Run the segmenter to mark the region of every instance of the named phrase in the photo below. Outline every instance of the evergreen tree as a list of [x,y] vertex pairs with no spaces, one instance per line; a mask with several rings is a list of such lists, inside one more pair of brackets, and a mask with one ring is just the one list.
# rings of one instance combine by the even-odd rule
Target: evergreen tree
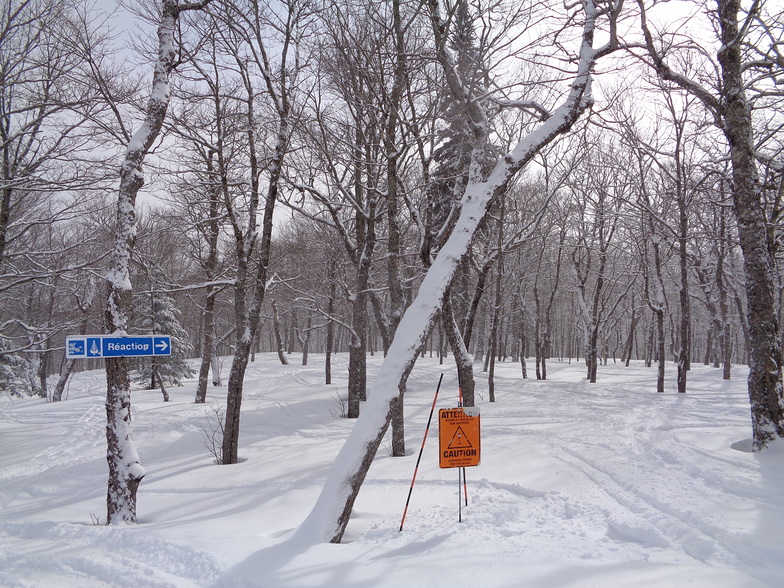
[[0,391],[10,395],[19,397],[33,395],[33,391],[29,383],[33,380],[30,363],[13,350],[13,345],[10,339],[0,336]]
[[194,377],[195,373],[185,360],[192,350],[188,334],[179,321],[180,311],[176,307],[174,299],[164,292],[152,290],[148,292],[143,292],[134,296],[133,312],[135,332],[152,335],[167,335],[171,337],[171,356],[141,357],[138,371],[134,378],[135,382],[148,382],[150,390],[160,385],[156,378],[161,378],[164,384],[181,385],[181,379]]

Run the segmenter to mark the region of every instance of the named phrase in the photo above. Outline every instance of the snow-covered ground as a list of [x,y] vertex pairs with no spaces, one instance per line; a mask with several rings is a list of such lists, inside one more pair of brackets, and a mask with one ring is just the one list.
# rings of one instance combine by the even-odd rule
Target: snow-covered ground
[[[437,417],[433,420],[403,531],[398,530],[439,374],[445,374],[437,409],[457,406],[454,366],[421,359],[411,377],[406,401],[408,457],[394,459],[383,445],[359,496],[343,545],[304,546],[289,538],[314,504],[331,463],[353,423],[335,416],[337,394],[345,389],[345,357],[338,356],[336,385],[323,386],[323,356],[311,355],[311,366],[281,366],[274,355],[262,355],[249,367],[244,396],[239,465],[217,466],[202,442],[215,408],[225,400],[225,388],[213,388],[207,405],[193,404],[194,383],[170,390],[172,402],[163,404],[159,391],[134,391],[134,437],[147,473],[138,493],[138,526],[105,527],[104,372],[77,373],[62,404],[0,396],[0,585],[6,587],[212,587],[579,587],[735,587],[784,586],[784,447],[757,455],[744,452],[750,432],[744,368],[736,368],[731,382],[721,380],[721,370],[695,365],[689,376],[689,394],[655,393],[655,368],[614,364],[600,368],[598,384],[587,384],[582,364],[550,362],[547,381],[521,380],[519,364],[497,365],[496,403],[487,403],[485,375],[477,373],[482,436],[482,464],[467,470],[469,503],[458,523],[458,470],[438,468]],[[371,375],[381,359],[369,358]]]

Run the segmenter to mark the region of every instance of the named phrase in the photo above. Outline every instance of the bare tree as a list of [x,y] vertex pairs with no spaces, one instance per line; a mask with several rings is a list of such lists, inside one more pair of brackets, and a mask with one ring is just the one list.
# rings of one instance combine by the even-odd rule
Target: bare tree
[[175,200],[173,207],[187,229],[186,234],[190,244],[188,250],[202,271],[197,283],[188,288],[203,291],[204,301],[201,307],[201,361],[195,398],[196,403],[205,403],[210,369],[213,373],[213,384],[221,382],[215,354],[218,340],[216,332],[216,316],[219,294],[232,284],[230,267],[222,259],[220,237],[227,220],[225,202],[230,200],[231,186],[237,182],[237,169],[246,145],[238,137],[244,122],[241,109],[234,97],[239,94],[241,87],[222,58],[222,47],[218,33],[219,24],[215,18],[202,13],[201,18],[193,19],[192,26],[199,31],[200,43],[191,50],[182,48],[188,62],[182,67],[173,94],[178,99],[170,118],[169,131],[177,140],[177,149],[173,149],[170,157],[182,171],[174,178],[170,190]]
[[[128,143],[120,169],[120,184],[118,195],[116,226],[111,268],[107,276],[108,293],[105,313],[106,333],[123,334],[127,332],[131,293],[130,265],[135,239],[136,211],[136,197],[144,182],[142,167],[146,156],[161,131],[169,104],[169,79],[177,58],[175,31],[181,14],[186,11],[203,9],[211,0],[181,3],[177,0],[161,0],[158,29],[158,50],[149,97],[143,121]],[[136,523],[136,493],[145,473],[132,439],[131,424],[130,382],[127,358],[106,358],[107,393],[106,406],[109,478],[107,496],[107,524]]]
[[[51,370],[55,339],[64,328],[75,328],[78,322],[62,316],[53,322],[59,313],[57,299],[69,296],[71,279],[82,269],[96,266],[98,257],[89,247],[93,237],[86,242],[74,241],[80,217],[94,207],[90,189],[105,188],[104,150],[95,148],[104,140],[92,119],[94,113],[101,110],[83,61],[84,48],[100,53],[105,50],[105,37],[93,27],[89,32],[80,26],[86,12],[79,4],[68,0],[28,0],[4,3],[0,7],[0,178],[0,294],[7,303],[0,313],[0,334],[6,341],[2,355],[19,355],[15,365],[36,374],[25,387],[30,393],[47,395],[46,377]],[[23,299],[30,302],[22,309]]]
[[[574,241],[571,254],[576,296],[584,334],[585,353],[588,381],[596,383],[599,360],[599,339],[607,321],[617,308],[631,284],[630,280],[625,291],[617,292],[621,281],[616,279],[619,268],[613,263],[612,254],[618,247],[623,208],[630,189],[628,177],[621,171],[624,167],[620,152],[603,143],[583,160],[572,187],[574,206],[577,216],[574,229]],[[590,167],[590,173],[582,165]]]
[[[296,536],[307,541],[340,541],[347,526],[355,499],[388,426],[395,400],[403,390],[407,377],[414,365],[417,353],[426,340],[457,267],[470,246],[477,228],[493,201],[505,191],[508,183],[541,149],[569,129],[592,102],[590,91],[591,73],[597,59],[612,52],[617,45],[616,26],[620,5],[611,4],[599,6],[586,1],[573,16],[579,15],[582,27],[579,36],[576,67],[572,74],[569,90],[557,108],[551,112],[541,107],[548,114],[534,131],[525,135],[494,167],[485,179],[480,170],[481,161],[472,159],[469,177],[454,230],[443,246],[424,279],[416,299],[405,313],[369,396],[368,405],[341,451],[312,512],[298,530]],[[453,94],[466,97],[463,106],[480,144],[484,142],[483,135],[489,131],[486,114],[474,95],[461,86],[443,35],[445,23],[439,2],[432,0],[429,5],[437,57]],[[610,42],[599,48],[593,48],[593,37],[601,21],[610,25]]]
[[[226,207],[233,229],[237,259],[237,271],[235,285],[235,309],[237,337],[229,379],[222,451],[222,464],[235,464],[238,460],[240,415],[244,377],[259,323],[260,312],[268,285],[273,215],[278,198],[293,122],[292,102],[299,82],[300,63],[299,47],[300,35],[307,33],[306,21],[312,12],[309,3],[298,0],[286,0],[281,11],[253,2],[227,2],[219,16],[225,30],[223,41],[242,86],[248,154],[247,165],[247,200],[243,217],[232,198],[226,199]],[[260,136],[259,101],[257,83],[260,79],[269,99],[271,134],[274,138],[270,154],[257,153]],[[267,31],[279,31],[275,52],[268,46]],[[256,217],[263,210],[260,234]],[[266,192],[262,193],[262,177],[266,175]]]
[[752,418],[753,446],[756,451],[763,449],[773,440],[784,436],[784,387],[782,383],[782,356],[778,317],[776,310],[774,247],[762,195],[756,156],[751,105],[747,97],[745,41],[763,3],[755,0],[744,17],[739,0],[717,0],[716,18],[716,33],[721,46],[716,55],[719,66],[713,80],[713,88],[674,69],[657,43],[649,25],[644,0],[638,0],[648,60],[662,79],[671,82],[697,97],[711,113],[726,139],[732,164],[732,197],[740,244],[744,257],[748,320],[750,370],[748,384]]

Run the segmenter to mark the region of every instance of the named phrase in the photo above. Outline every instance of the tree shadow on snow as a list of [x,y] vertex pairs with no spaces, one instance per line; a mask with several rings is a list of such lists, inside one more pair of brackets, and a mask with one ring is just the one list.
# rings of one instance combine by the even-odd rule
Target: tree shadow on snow
[[214,584],[213,588],[245,588],[271,586],[276,585],[276,576],[279,571],[298,556],[307,551],[309,546],[284,539],[283,541],[255,552],[238,564],[228,569],[220,579]]

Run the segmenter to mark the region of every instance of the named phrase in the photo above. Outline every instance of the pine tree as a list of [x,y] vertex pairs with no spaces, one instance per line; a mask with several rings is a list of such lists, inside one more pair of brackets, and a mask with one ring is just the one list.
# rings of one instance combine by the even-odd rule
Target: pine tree
[[161,383],[156,378],[161,378],[164,384],[181,385],[181,379],[194,377],[195,373],[185,360],[192,350],[187,333],[178,320],[181,313],[176,307],[174,299],[166,293],[153,290],[134,295],[133,314],[135,331],[142,334],[159,335],[167,335],[171,337],[171,355],[141,358],[138,371],[133,379],[137,382],[149,382],[149,389],[153,389]]
[[30,381],[33,380],[30,364],[22,357],[13,350],[13,345],[10,339],[0,336],[0,392],[19,397],[28,396],[33,394],[30,385]]
[[[435,165],[428,191],[428,207],[426,217],[426,228],[421,255],[425,267],[429,267],[436,253],[450,234],[459,212],[459,204],[473,173],[484,176],[492,167],[500,153],[489,145],[486,136],[477,136],[473,124],[465,114],[471,107],[466,101],[474,101],[485,110],[490,77],[475,29],[476,14],[465,0],[461,0],[456,4],[453,28],[448,37],[448,44],[455,58],[454,72],[460,81],[462,93],[447,91],[440,104],[440,117],[445,124],[438,135],[439,143],[433,153],[432,159]],[[468,314],[462,303],[468,296],[466,280],[457,280],[445,298],[442,313],[443,324],[455,359],[460,389],[466,406],[474,406],[474,391],[473,356],[467,351],[471,333],[466,330],[466,321],[457,319]],[[460,272],[465,272],[467,268],[461,267]]]

